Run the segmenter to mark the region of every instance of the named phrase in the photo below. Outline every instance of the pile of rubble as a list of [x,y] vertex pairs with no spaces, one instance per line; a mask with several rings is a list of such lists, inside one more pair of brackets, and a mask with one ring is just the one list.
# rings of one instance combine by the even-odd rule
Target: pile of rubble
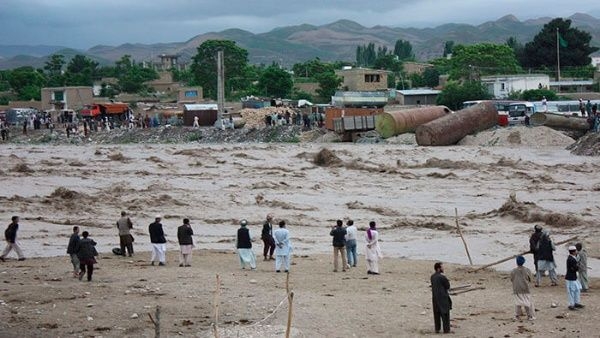
[[571,150],[571,153],[578,155],[591,156],[600,156],[600,133],[589,132],[582,137],[575,143],[568,147],[567,149]]
[[265,107],[258,109],[244,108],[239,111],[240,116],[246,121],[246,127],[261,127],[265,126],[265,120],[268,115],[280,114],[284,117],[288,112],[292,117],[295,114],[301,114],[301,111],[297,109],[288,107]]

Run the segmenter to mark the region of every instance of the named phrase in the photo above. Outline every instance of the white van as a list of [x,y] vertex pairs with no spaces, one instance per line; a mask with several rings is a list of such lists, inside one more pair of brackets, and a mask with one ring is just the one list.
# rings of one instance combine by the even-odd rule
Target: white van
[[509,125],[518,125],[525,124],[525,117],[530,116],[536,112],[536,108],[534,104],[530,102],[516,102],[518,103],[513,103],[508,106],[508,113]]

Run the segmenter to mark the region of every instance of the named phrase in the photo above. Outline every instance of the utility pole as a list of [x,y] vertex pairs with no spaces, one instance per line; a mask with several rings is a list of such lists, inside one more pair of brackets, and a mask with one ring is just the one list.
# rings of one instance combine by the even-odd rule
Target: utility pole
[[217,120],[215,123],[215,127],[221,129],[224,127],[223,123],[224,101],[224,54],[223,50],[218,50],[217,55],[217,105],[218,109]]

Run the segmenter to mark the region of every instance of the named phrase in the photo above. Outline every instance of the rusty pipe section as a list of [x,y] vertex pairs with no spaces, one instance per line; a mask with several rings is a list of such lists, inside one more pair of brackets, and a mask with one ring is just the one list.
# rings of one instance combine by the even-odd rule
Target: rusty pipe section
[[546,113],[539,112],[532,115],[530,119],[531,124],[535,126],[545,126],[553,128],[567,129],[574,130],[586,131],[590,129],[590,126],[586,118],[582,117],[571,116],[558,114]]
[[417,144],[421,146],[443,146],[455,144],[467,135],[491,128],[497,124],[498,118],[498,112],[493,102],[489,101],[482,102],[459,111],[453,114],[449,114],[420,126],[416,129],[415,133]]
[[451,110],[445,106],[434,106],[428,107],[385,112],[376,116],[375,123],[375,129],[383,138],[387,138],[409,132],[414,132],[417,127],[421,125],[451,113]]

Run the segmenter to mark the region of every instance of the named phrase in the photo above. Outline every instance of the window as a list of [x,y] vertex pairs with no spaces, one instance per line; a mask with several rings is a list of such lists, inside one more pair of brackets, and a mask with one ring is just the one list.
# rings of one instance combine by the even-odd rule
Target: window
[[380,82],[381,82],[381,79],[379,74],[366,74],[364,75],[365,79],[365,83]]
[[501,83],[501,91],[506,91],[506,83]]
[[54,91],[53,94],[53,100],[56,101],[64,101],[64,92],[62,91]]
[[187,90],[189,91],[185,91],[184,96],[187,97],[198,97],[198,91],[196,90]]

